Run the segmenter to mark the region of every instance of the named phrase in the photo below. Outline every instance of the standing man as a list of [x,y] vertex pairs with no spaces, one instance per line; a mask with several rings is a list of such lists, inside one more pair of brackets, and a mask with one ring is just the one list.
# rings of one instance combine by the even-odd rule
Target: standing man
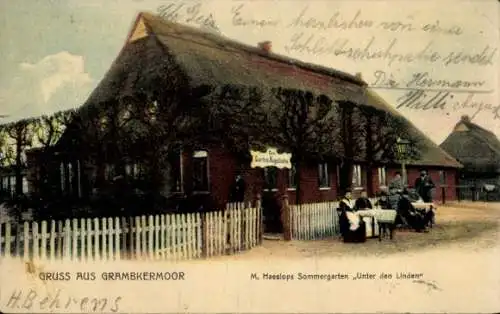
[[428,174],[426,170],[422,170],[421,173],[420,177],[416,179],[415,183],[415,187],[416,191],[420,196],[423,200],[424,202],[428,203],[432,202],[432,189],[436,187],[432,180]]
[[231,187],[230,196],[230,202],[242,202],[244,201],[246,185],[241,175],[242,174],[237,174],[233,183]]

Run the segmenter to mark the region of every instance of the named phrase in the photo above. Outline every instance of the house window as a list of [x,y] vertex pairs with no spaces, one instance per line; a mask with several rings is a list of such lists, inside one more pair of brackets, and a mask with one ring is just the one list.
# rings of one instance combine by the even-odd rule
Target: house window
[[439,170],[440,185],[446,185],[447,178],[446,177],[446,171],[441,170],[440,172]]
[[355,165],[353,166],[353,170],[352,183],[353,187],[362,187],[362,170],[360,165]]
[[118,119],[121,124],[125,123],[132,117],[132,113],[133,107],[131,104],[127,104],[124,109],[120,111],[119,117]]
[[65,167],[63,163],[61,163],[60,166],[60,175],[61,191],[65,191],[66,186],[65,183]]
[[156,121],[157,119],[158,112],[159,106],[157,101],[154,101],[148,105],[147,108],[147,114],[152,122]]
[[[183,184],[182,161],[182,152],[178,151],[169,155],[170,173],[170,178],[169,176],[170,184],[170,193],[179,193],[183,191]],[[207,185],[207,191],[208,189],[208,183]]]
[[71,163],[69,163],[67,167],[68,177],[68,191],[70,195],[73,191],[73,168]]
[[132,164],[126,164],[125,167],[125,173],[128,177],[136,179],[140,178],[140,177],[142,174],[142,170],[139,164],[135,163],[130,163]]
[[7,183],[6,179],[8,178],[4,177],[1,177],[1,191],[4,192],[7,190]]
[[277,168],[275,167],[266,167],[263,169],[264,175],[264,185],[263,189],[266,191],[273,191],[277,190]]
[[386,169],[386,167],[379,167],[378,170],[378,174],[379,186],[387,186]]
[[105,131],[107,128],[109,124],[109,120],[108,117],[105,116],[100,118],[100,129],[101,131]]
[[113,179],[114,173],[114,165],[110,164],[105,164],[105,173],[104,171],[105,180],[109,180]]
[[78,197],[82,197],[81,182],[81,167],[79,159],[77,162],[77,187]]
[[209,192],[209,179],[208,156],[208,151],[195,151],[193,154],[193,190],[199,192]]
[[319,184],[319,188],[329,188],[330,186],[330,180],[327,163],[320,163],[318,166],[318,174]]
[[24,177],[23,175],[22,180],[22,193],[25,194],[29,193],[29,186],[28,181],[25,175]]
[[288,171],[288,189],[296,189],[297,185],[297,172],[294,164]]
[[12,196],[15,194],[16,188],[16,177],[14,176],[10,176],[9,180],[10,182],[10,192]]

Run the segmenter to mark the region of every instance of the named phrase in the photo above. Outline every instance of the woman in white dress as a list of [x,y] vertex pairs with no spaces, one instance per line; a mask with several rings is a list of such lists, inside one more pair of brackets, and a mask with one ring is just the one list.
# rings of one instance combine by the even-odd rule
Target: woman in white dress
[[339,212],[339,219],[340,231],[343,238],[344,242],[355,242],[357,243],[366,241],[366,226],[364,221],[356,214],[354,201],[352,199],[352,194],[349,192],[347,192],[340,202],[338,210]]

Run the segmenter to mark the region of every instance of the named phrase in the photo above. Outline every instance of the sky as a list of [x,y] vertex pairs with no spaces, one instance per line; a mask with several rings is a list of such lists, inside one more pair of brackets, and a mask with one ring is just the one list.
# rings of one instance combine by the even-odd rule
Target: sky
[[[223,35],[252,45],[264,40],[271,40],[273,52],[355,74],[361,72],[365,80],[372,86],[380,85],[381,72],[403,87],[417,74],[439,81],[466,81],[478,83],[477,93],[451,91],[447,96],[446,105],[424,110],[401,106],[398,110],[438,144],[444,140],[462,115],[472,115],[474,121],[500,136],[500,109],[496,118],[494,113],[500,104],[498,92],[500,86],[498,57],[500,4],[496,1],[358,1],[285,0],[281,1],[237,0],[180,1],[150,0],[85,0],[25,0],[0,1],[0,115],[9,115],[1,123],[81,106],[109,68],[122,46],[139,11],[161,12],[160,7],[178,6],[178,22],[199,26],[200,21],[214,20]],[[368,46],[371,51],[385,51],[391,46],[391,53],[400,55],[421,53],[428,44],[427,54],[437,53],[440,61],[431,63],[422,59],[411,62],[383,59],[355,59],[344,53],[311,52],[313,47],[363,48]],[[388,88],[374,89],[393,106],[397,107],[411,90]],[[376,26],[346,29],[340,22],[354,20],[358,24],[361,20]],[[428,100],[439,91],[427,90]],[[328,22],[333,20],[337,21],[337,27],[328,27]],[[477,56],[475,60],[464,58],[468,54]],[[261,20],[273,21],[264,25]],[[461,58],[471,62],[457,62]]]

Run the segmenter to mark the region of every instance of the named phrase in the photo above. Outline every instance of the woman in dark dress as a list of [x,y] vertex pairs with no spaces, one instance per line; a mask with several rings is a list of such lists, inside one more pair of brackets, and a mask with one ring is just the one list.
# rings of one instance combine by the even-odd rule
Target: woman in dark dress
[[366,191],[362,191],[360,197],[356,200],[355,205],[355,209],[357,210],[372,209],[373,207],[371,201],[368,199]]
[[340,202],[338,210],[339,212],[339,219],[340,231],[344,242],[358,243],[366,241],[366,228],[365,223],[360,216],[356,214],[355,209],[355,205],[352,199],[352,196],[350,192],[347,192],[344,197]]

